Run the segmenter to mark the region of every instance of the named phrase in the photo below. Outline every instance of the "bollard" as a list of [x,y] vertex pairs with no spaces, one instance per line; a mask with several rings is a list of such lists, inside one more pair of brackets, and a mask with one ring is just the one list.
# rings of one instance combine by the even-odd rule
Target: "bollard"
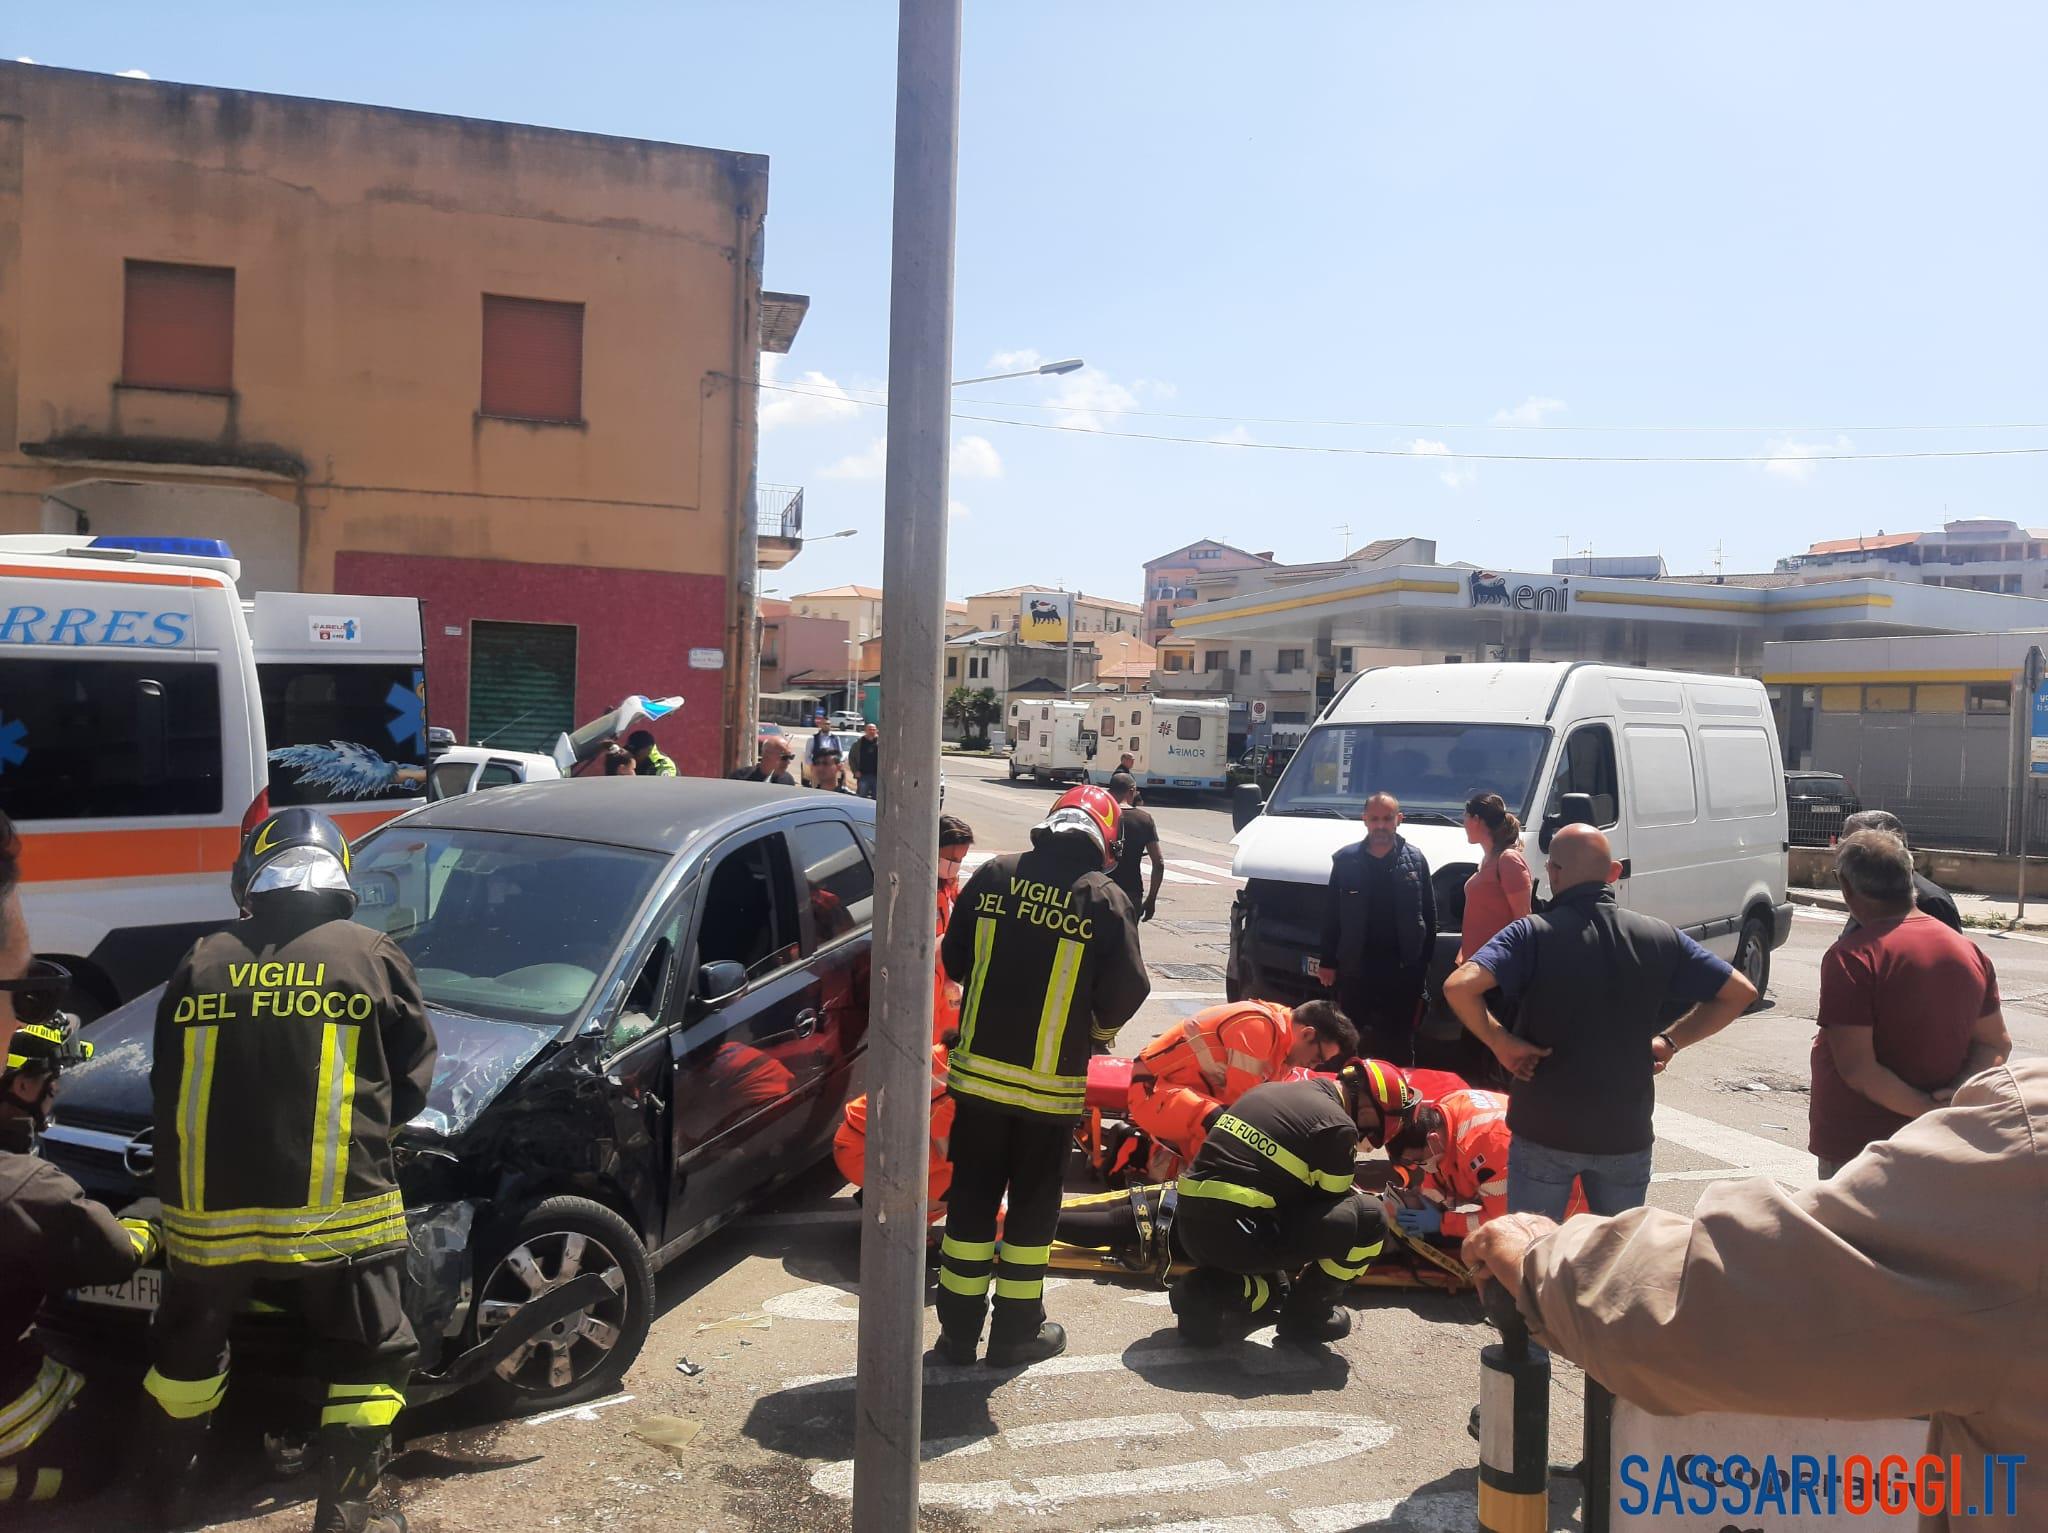
[[1481,1533],[1546,1533],[1548,1526],[1548,1478],[1550,1361],[1547,1353],[1531,1347],[1526,1324],[1505,1291],[1498,1283],[1487,1283],[1482,1290],[1486,1317],[1501,1331],[1501,1341],[1482,1349],[1478,1523]]

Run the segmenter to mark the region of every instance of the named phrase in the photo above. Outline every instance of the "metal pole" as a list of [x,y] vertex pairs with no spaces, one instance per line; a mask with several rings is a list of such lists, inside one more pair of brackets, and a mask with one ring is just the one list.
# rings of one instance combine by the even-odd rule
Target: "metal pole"
[[2016,921],[2024,921],[2026,910],[2028,858],[2034,814],[2033,745],[2035,704],[2048,668],[2048,658],[2039,647],[2030,647],[2024,666],[2024,696],[2026,748],[2020,757],[2017,781],[2020,795],[2020,827],[2016,881]]
[[961,0],[900,0],[885,499],[883,640],[891,671],[889,704],[881,720],[877,912],[868,1059],[870,1101],[861,1243],[853,1526],[865,1533],[914,1533],[918,1514],[937,837],[948,473]]

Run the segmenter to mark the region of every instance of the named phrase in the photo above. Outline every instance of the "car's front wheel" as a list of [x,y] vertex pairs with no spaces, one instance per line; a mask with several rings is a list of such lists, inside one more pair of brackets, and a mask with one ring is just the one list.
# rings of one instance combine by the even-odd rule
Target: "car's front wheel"
[[607,1298],[558,1320],[521,1345],[499,1365],[491,1382],[510,1415],[581,1403],[614,1389],[637,1356],[647,1338],[654,1307],[653,1273],[645,1247],[631,1227],[614,1211],[586,1197],[556,1196],[529,1209],[510,1233],[485,1248],[485,1259],[478,1263],[472,1324],[479,1345],[514,1319],[526,1304],[584,1274],[597,1273],[612,1291]]

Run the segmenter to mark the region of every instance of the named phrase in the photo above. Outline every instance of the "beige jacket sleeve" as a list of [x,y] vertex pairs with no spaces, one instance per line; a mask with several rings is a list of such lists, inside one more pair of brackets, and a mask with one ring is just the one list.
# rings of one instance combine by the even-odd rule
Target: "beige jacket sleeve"
[[1660,1415],[1725,1410],[1855,1419],[1997,1411],[2027,1385],[2016,1365],[2042,1354],[2044,1221],[2048,1220],[2048,1150],[2035,1137],[2048,1128],[2048,1061],[1978,1075],[1957,1093],[1953,1106],[1921,1118],[1865,1153],[1831,1180],[1793,1195],[1764,1178],[1716,1186],[1691,1218],[1647,1207],[1613,1218],[1577,1218],[1531,1247],[1523,1262],[1524,1308],[1535,1336],[1621,1396]]

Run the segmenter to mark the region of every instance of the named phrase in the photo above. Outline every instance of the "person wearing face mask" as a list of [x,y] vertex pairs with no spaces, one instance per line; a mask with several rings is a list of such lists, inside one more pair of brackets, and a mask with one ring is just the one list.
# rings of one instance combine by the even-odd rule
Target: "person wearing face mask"
[[0,1248],[0,1454],[0,1508],[12,1503],[70,1501],[88,1494],[112,1478],[119,1432],[107,1399],[108,1388],[45,1354],[31,1328],[47,1297],[81,1286],[123,1283],[160,1250],[161,1233],[145,1205],[135,1205],[123,1219],[87,1196],[73,1179],[35,1153],[35,1136],[47,1125],[63,1067],[90,1057],[90,1046],[74,1039],[75,1019],[61,1010],[71,978],[59,965],[34,959],[17,892],[17,841],[8,818],[0,813],[0,1051]]
[[[974,832],[965,821],[955,816],[942,814],[939,823],[939,859],[936,909],[938,939],[943,939],[959,896],[964,858],[973,846]],[[938,1043],[949,1032],[958,1029],[961,986],[945,975],[943,963],[935,954],[934,1042]]]

